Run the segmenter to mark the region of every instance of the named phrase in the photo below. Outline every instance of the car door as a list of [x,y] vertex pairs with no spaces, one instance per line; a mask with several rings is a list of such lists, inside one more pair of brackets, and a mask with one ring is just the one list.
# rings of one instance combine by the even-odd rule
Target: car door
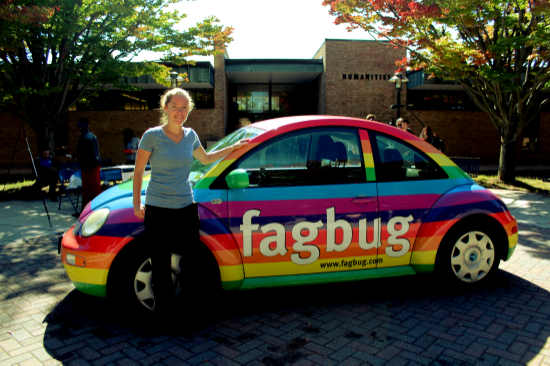
[[[229,225],[241,250],[246,278],[267,279],[274,276],[320,275],[376,267],[378,235],[377,193],[371,166],[365,169],[364,155],[366,149],[371,162],[370,143],[365,133],[363,142],[354,128],[325,128],[298,130],[267,141],[245,155],[229,170],[244,169],[248,173],[249,185],[246,189],[228,189]],[[367,171],[371,172],[371,181],[367,181]]]
[[378,268],[402,266],[409,265],[412,251],[420,226],[431,207],[446,191],[456,184],[449,180],[447,174],[426,154],[406,141],[386,134],[370,131],[371,141],[375,163],[378,195],[378,207],[381,223],[381,244],[378,250]]

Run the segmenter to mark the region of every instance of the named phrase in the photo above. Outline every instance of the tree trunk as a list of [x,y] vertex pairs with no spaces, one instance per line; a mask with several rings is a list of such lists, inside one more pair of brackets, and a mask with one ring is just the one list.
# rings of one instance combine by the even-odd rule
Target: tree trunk
[[512,142],[505,142],[503,138],[501,144],[498,177],[500,181],[507,183],[511,183],[515,182],[516,172],[516,150],[517,140]]
[[44,150],[48,149],[54,157],[54,132],[53,123],[49,121],[44,121],[38,124],[37,123],[38,128],[34,130],[37,136],[37,141],[38,155],[41,155]]

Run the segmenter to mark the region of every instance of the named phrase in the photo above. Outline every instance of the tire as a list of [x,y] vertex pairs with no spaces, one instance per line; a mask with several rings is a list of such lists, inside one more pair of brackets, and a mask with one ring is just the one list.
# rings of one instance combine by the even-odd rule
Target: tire
[[[152,282],[152,270],[150,253],[142,243],[130,243],[131,247],[126,247],[124,252],[120,253],[113,264],[113,270],[109,273],[108,284],[108,297],[114,299],[118,306],[122,305],[129,311],[152,313],[156,312],[156,306]],[[173,253],[171,262],[174,300],[178,302],[185,303],[191,299],[206,298],[203,292],[207,289],[207,294],[213,294],[216,289],[220,287],[220,278],[217,263],[206,247],[201,242],[200,246],[204,247],[200,252],[200,258],[193,258],[193,266],[185,267],[186,260],[178,253]],[[202,263],[201,273],[194,273],[190,278],[189,273],[197,268],[196,263]],[[212,259],[203,257],[208,253]],[[212,261],[216,264],[214,269],[212,265]]]
[[445,281],[449,280],[459,284],[468,285],[476,285],[480,283],[487,283],[493,278],[498,271],[501,257],[500,245],[497,241],[499,237],[493,225],[487,222],[475,222],[469,219],[467,222],[459,223],[445,236],[439,249],[437,255],[435,270],[437,275]]

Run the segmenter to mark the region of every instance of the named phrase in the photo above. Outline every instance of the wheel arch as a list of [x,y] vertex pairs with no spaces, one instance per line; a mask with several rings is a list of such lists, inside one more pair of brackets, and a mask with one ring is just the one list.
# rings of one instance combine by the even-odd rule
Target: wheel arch
[[211,211],[199,204],[198,208],[200,220],[200,239],[208,249],[216,261],[219,268],[222,290],[236,290],[240,288],[244,280],[244,267],[240,249],[233,235],[225,223],[216,215]]
[[445,237],[450,231],[472,220],[484,220],[493,227],[498,236],[497,242],[499,255],[499,259],[505,260],[510,256],[509,247],[512,248],[513,236],[517,237],[517,233],[513,234],[512,229],[516,224],[515,220],[499,197],[490,191],[477,185],[463,185],[448,192],[437,201],[423,221],[412,249],[411,265],[417,273],[432,273],[435,268],[436,258],[439,248]]

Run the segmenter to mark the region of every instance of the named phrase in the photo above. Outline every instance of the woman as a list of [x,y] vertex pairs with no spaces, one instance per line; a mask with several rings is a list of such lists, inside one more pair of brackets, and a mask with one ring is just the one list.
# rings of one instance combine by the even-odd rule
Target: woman
[[[232,146],[215,152],[206,153],[200,143],[197,135],[193,129],[182,127],[194,105],[187,91],[177,88],[167,91],[161,98],[160,103],[162,116],[160,126],[149,129],[144,134],[139,145],[135,167],[133,186],[133,198],[134,212],[137,217],[144,220],[145,234],[151,249],[152,278],[155,298],[155,311],[167,307],[173,295],[171,267],[171,243],[185,245],[185,252],[191,257],[199,241],[199,221],[197,205],[193,200],[193,192],[189,180],[190,168],[194,157],[204,164],[215,162],[247,144],[249,139],[241,140]],[[141,193],[144,171],[148,161],[151,166],[151,177],[146,193],[145,206],[141,201]]]
[[419,136],[419,138],[430,144],[436,148],[437,149],[441,151],[441,149],[439,143],[440,140],[434,135],[430,126],[426,125]]
[[432,131],[430,126],[429,125],[425,125],[427,126],[424,126],[419,136],[419,138],[431,144],[433,137]]
[[136,155],[140,141],[140,139],[135,136],[133,132],[130,128],[125,128],[122,133],[123,134],[124,150],[126,153],[126,164],[134,165],[135,163]]

